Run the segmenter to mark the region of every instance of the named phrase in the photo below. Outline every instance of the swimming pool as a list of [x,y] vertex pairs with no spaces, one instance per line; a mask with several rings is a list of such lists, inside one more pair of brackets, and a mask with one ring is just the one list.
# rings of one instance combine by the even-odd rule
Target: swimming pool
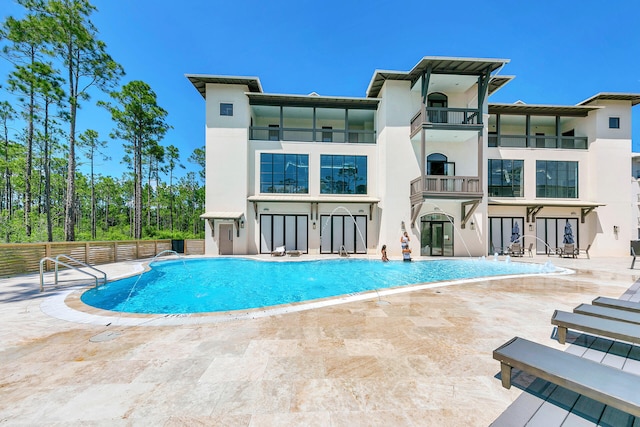
[[107,310],[130,313],[175,314],[217,312],[259,308],[351,294],[373,290],[427,282],[492,276],[549,273],[555,270],[554,266],[534,264],[499,262],[483,260],[449,260],[425,261],[408,263],[400,261],[383,262],[363,259],[344,259],[272,262],[237,258],[175,260],[151,263],[151,270],[139,275],[111,282],[83,293],[81,299],[85,304]]

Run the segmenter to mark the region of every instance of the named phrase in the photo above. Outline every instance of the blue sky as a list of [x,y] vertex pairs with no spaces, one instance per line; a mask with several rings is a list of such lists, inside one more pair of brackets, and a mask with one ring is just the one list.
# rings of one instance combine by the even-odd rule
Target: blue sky
[[[194,73],[260,77],[265,92],[300,94],[317,93],[330,96],[365,96],[367,86],[375,69],[408,71],[424,56],[453,56],[503,58],[512,60],[499,73],[517,77],[490,98],[490,102],[513,102],[520,100],[530,104],[552,104],[573,105],[599,92],[640,92],[640,2],[636,0],[609,2],[590,0],[544,0],[532,2],[505,0],[440,2],[426,1],[285,1],[151,0],[93,0],[99,11],[92,18],[112,57],[123,66],[127,74],[120,84],[135,80],[146,81],[158,95],[158,103],[169,112],[167,120],[173,127],[162,143],[178,146],[186,171],[196,168],[186,160],[193,150],[204,145],[204,100],[183,75]],[[104,94],[95,93],[79,112],[79,131],[93,127],[105,140],[113,127],[107,112],[93,106]],[[125,171],[119,142],[113,140],[110,151],[112,161],[98,165],[98,173],[119,175]],[[634,108],[634,151],[640,151],[640,105]],[[2,16],[19,15],[21,8],[9,0],[3,0]],[[8,64],[0,63],[1,81],[5,80]]]

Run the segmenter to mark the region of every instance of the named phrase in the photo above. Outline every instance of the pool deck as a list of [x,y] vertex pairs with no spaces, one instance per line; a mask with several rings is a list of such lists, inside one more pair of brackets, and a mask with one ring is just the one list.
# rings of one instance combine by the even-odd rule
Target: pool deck
[[[195,317],[167,316],[161,321],[126,315],[106,318],[97,310],[76,311],[78,291],[69,292],[70,283],[40,293],[38,274],[0,280],[0,425],[82,425],[351,426],[486,426],[497,420],[496,425],[524,425],[508,423],[513,407],[521,407],[530,394],[517,386],[504,390],[499,379],[500,364],[492,358],[493,350],[516,335],[562,350],[570,349],[552,338],[551,316],[556,309],[568,311],[599,296],[639,300],[640,265],[631,271],[631,257],[563,259],[536,255],[512,261],[546,263],[573,269],[576,274],[487,280],[429,288],[314,307],[306,310],[242,316],[224,315]],[[143,269],[138,261],[101,266],[111,279]],[[556,405],[558,425],[571,418],[568,410]],[[587,418],[580,418],[579,425],[598,425]],[[295,260],[311,259],[306,254]],[[285,256],[276,261],[294,260]]]

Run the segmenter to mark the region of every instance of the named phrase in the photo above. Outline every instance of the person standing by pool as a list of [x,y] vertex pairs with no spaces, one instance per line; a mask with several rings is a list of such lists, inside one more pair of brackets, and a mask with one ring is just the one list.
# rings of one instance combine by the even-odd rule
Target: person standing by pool
[[385,262],[389,261],[386,250],[386,245],[383,245],[381,250],[382,256],[382,261]]
[[400,242],[401,240],[401,244],[403,259],[405,261],[411,261],[411,251],[409,247],[409,243],[410,239],[407,232],[405,231],[401,237]]

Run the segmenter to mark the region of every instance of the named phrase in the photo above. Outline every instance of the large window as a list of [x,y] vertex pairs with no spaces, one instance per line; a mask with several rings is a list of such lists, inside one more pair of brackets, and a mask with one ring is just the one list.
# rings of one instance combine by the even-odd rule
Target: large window
[[285,154],[261,153],[260,178],[260,193],[308,193],[308,155],[296,154]]
[[367,252],[367,217],[363,215],[321,215],[320,219],[321,241],[320,253],[340,253],[341,249],[345,250],[349,253],[356,253],[363,254]]
[[367,156],[340,155],[321,155],[321,194],[367,194]]
[[488,190],[490,196],[499,197],[523,197],[523,186],[524,188],[523,176],[524,160],[489,159],[488,170]]
[[308,215],[263,215],[260,215],[260,253],[269,253],[279,246],[285,246],[286,251],[296,250],[308,252]]
[[579,224],[577,218],[536,218],[536,254],[544,254],[555,253],[555,249],[563,247],[564,243],[565,229],[568,220],[574,237],[575,247],[579,247]]
[[[508,253],[508,249],[512,242],[517,239],[523,249],[525,246],[525,241],[530,236],[525,236],[524,219],[523,217],[489,217],[489,254],[492,255],[496,253],[500,254],[504,254]],[[513,233],[518,230],[518,233]]]
[[536,163],[536,197],[551,198],[578,198],[578,162],[570,161],[550,161],[538,160]]

